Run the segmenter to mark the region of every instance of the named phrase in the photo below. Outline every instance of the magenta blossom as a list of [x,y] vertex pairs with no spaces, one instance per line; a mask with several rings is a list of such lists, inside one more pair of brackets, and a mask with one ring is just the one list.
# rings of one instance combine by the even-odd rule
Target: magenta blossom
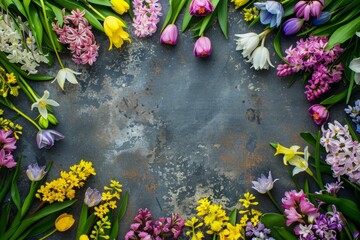
[[328,121],[329,117],[329,112],[326,107],[325,107],[320,104],[313,104],[308,110],[310,116],[313,117],[314,120],[317,125],[322,125]]
[[176,25],[174,24],[170,24],[165,27],[165,28],[162,32],[160,38],[160,42],[164,44],[172,45],[176,45],[178,40],[178,30]]
[[302,0],[297,3],[294,8],[294,12],[298,18],[305,17],[303,18],[307,21],[309,21],[311,16],[316,18],[319,19],[321,15],[322,11],[322,9],[325,5],[325,0]]
[[16,166],[17,164],[14,159],[12,154],[10,153],[5,153],[5,151],[6,150],[2,149],[0,151],[0,168],[3,167],[12,168]]
[[212,48],[210,39],[207,37],[203,36],[199,38],[195,43],[193,52],[195,57],[201,57],[199,58],[206,57],[207,57],[211,55],[212,53]]
[[195,16],[206,16],[213,12],[214,11],[214,7],[211,2],[210,0],[192,0],[191,4],[189,9],[190,15]]
[[15,147],[16,142],[16,138],[14,137],[8,137],[13,133],[12,130],[4,131],[6,130],[1,129],[0,132],[0,143],[2,147],[2,149],[9,151],[12,151],[16,149],[16,145]]
[[37,145],[39,149],[44,148],[49,149],[56,143],[54,142],[64,138],[64,135],[54,130],[40,130],[37,134],[36,139]]

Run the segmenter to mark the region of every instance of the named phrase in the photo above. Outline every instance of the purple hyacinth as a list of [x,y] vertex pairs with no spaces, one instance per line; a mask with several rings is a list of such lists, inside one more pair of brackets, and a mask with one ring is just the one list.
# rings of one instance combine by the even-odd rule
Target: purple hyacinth
[[355,101],[355,105],[353,106],[348,105],[348,106],[349,107],[345,108],[345,112],[349,115],[352,120],[356,125],[356,130],[359,134],[360,132],[360,99]]
[[266,235],[269,235],[271,233],[270,229],[264,227],[266,226],[260,222],[259,221],[255,227],[251,221],[249,221],[248,223],[247,221],[245,232],[246,230],[246,236],[251,237],[253,237],[250,239],[255,239],[272,240],[276,240],[273,238]]

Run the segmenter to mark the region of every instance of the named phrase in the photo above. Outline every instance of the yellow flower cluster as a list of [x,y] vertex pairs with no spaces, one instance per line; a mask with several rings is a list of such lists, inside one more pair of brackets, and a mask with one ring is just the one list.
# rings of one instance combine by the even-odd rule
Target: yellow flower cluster
[[250,207],[254,205],[258,205],[258,202],[252,200],[255,200],[255,196],[252,194],[248,192],[247,191],[244,195],[244,198],[240,199],[239,200],[240,203],[242,203],[242,208],[239,212],[241,216],[240,221],[240,227],[246,227],[247,222],[250,221],[252,222],[255,227],[259,221],[262,214],[261,212],[255,209],[251,208]]
[[36,197],[42,200],[42,201],[51,203],[56,201],[61,202],[67,199],[71,199],[75,198],[75,188],[79,188],[83,186],[85,182],[90,175],[96,175],[95,170],[92,165],[92,162],[88,162],[82,159],[79,164],[71,166],[69,172],[61,171],[61,177],[50,182],[47,182],[39,188],[37,194],[36,192]]
[[0,68],[0,93],[5,99],[8,95],[9,94],[14,96],[18,96],[20,87],[17,83],[14,73],[6,73],[5,69],[1,67]]
[[244,15],[244,20],[249,22],[250,21],[251,21],[256,18],[259,14],[259,12],[257,8],[255,7],[251,8],[245,8],[243,9]]
[[120,200],[120,194],[122,191],[122,186],[118,181],[112,180],[110,182],[110,186],[104,186],[104,190],[105,190],[102,194],[102,203],[94,208],[95,212],[93,213],[100,218],[102,218],[111,210],[109,209],[113,209],[117,208],[117,200]]
[[0,128],[5,130],[6,131],[12,130],[13,132],[14,137],[18,140],[20,136],[22,133],[23,128],[22,126],[18,124],[14,124],[11,120],[7,119],[2,116],[4,112],[1,108],[0,111]]
[[235,9],[237,9],[242,6],[248,3],[250,1],[248,0],[231,0],[232,3],[233,1],[235,5]]
[[106,230],[110,229],[111,227],[111,223],[108,219],[108,216],[102,218],[98,221],[97,221],[96,225],[95,225],[93,230],[91,231],[90,238],[98,240],[99,239],[110,239],[110,236],[106,234]]

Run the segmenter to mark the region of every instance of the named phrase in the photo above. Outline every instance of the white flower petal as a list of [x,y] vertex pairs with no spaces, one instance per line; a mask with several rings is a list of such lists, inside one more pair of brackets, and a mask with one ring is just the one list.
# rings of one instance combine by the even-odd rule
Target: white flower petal
[[355,58],[350,62],[349,67],[350,69],[356,73],[360,73],[360,56],[359,58]]
[[55,101],[51,99],[47,99],[49,100],[46,100],[46,104],[54,106],[60,106],[58,105],[60,104]]
[[47,109],[45,108],[47,107],[39,107],[38,110],[39,108],[39,112],[41,116],[45,119],[47,119],[48,113]]

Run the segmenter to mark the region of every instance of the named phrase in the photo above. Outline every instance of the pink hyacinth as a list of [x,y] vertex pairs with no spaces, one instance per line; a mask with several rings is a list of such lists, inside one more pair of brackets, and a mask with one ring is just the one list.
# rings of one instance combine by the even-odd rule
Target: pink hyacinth
[[135,32],[136,36],[140,38],[147,37],[152,35],[156,32],[157,28],[157,24],[158,24],[160,20],[159,18],[162,14],[162,7],[158,0],[134,0],[133,3],[133,11],[135,16],[133,19],[133,24],[132,24],[135,28]]
[[14,159],[12,154],[9,152],[5,152],[4,148],[3,150],[2,148],[0,151],[0,168],[2,167],[11,168],[15,167],[17,164]]
[[16,149],[15,143],[16,145],[16,139],[15,137],[11,137],[11,134],[14,132],[11,130],[6,131],[2,129],[0,131],[0,142],[3,150],[10,152]]
[[335,83],[341,80],[342,76],[343,67],[341,63],[334,65],[335,62],[343,51],[343,49],[338,45],[329,50],[325,50],[326,46],[328,43],[328,37],[323,37],[312,36],[307,39],[301,39],[296,43],[296,47],[291,46],[285,51],[287,55],[284,57],[287,63],[278,65],[277,70],[277,76],[286,76],[302,71],[311,73],[311,77],[308,81],[305,87],[306,91],[305,91],[308,101],[312,101],[318,98],[325,93],[331,88],[331,84]]
[[[59,42],[63,44],[69,44],[68,48],[72,54],[72,58],[75,63],[82,64],[87,64],[91,65],[95,62],[98,55],[98,51],[99,47],[96,43],[94,35],[91,30],[92,28],[85,17],[85,10],[81,12],[78,8],[77,10],[71,10],[71,15],[64,15],[63,19],[64,21],[63,27],[60,27],[59,21],[58,23],[51,25],[56,32],[59,37]],[[62,13],[65,14],[65,12]]]

